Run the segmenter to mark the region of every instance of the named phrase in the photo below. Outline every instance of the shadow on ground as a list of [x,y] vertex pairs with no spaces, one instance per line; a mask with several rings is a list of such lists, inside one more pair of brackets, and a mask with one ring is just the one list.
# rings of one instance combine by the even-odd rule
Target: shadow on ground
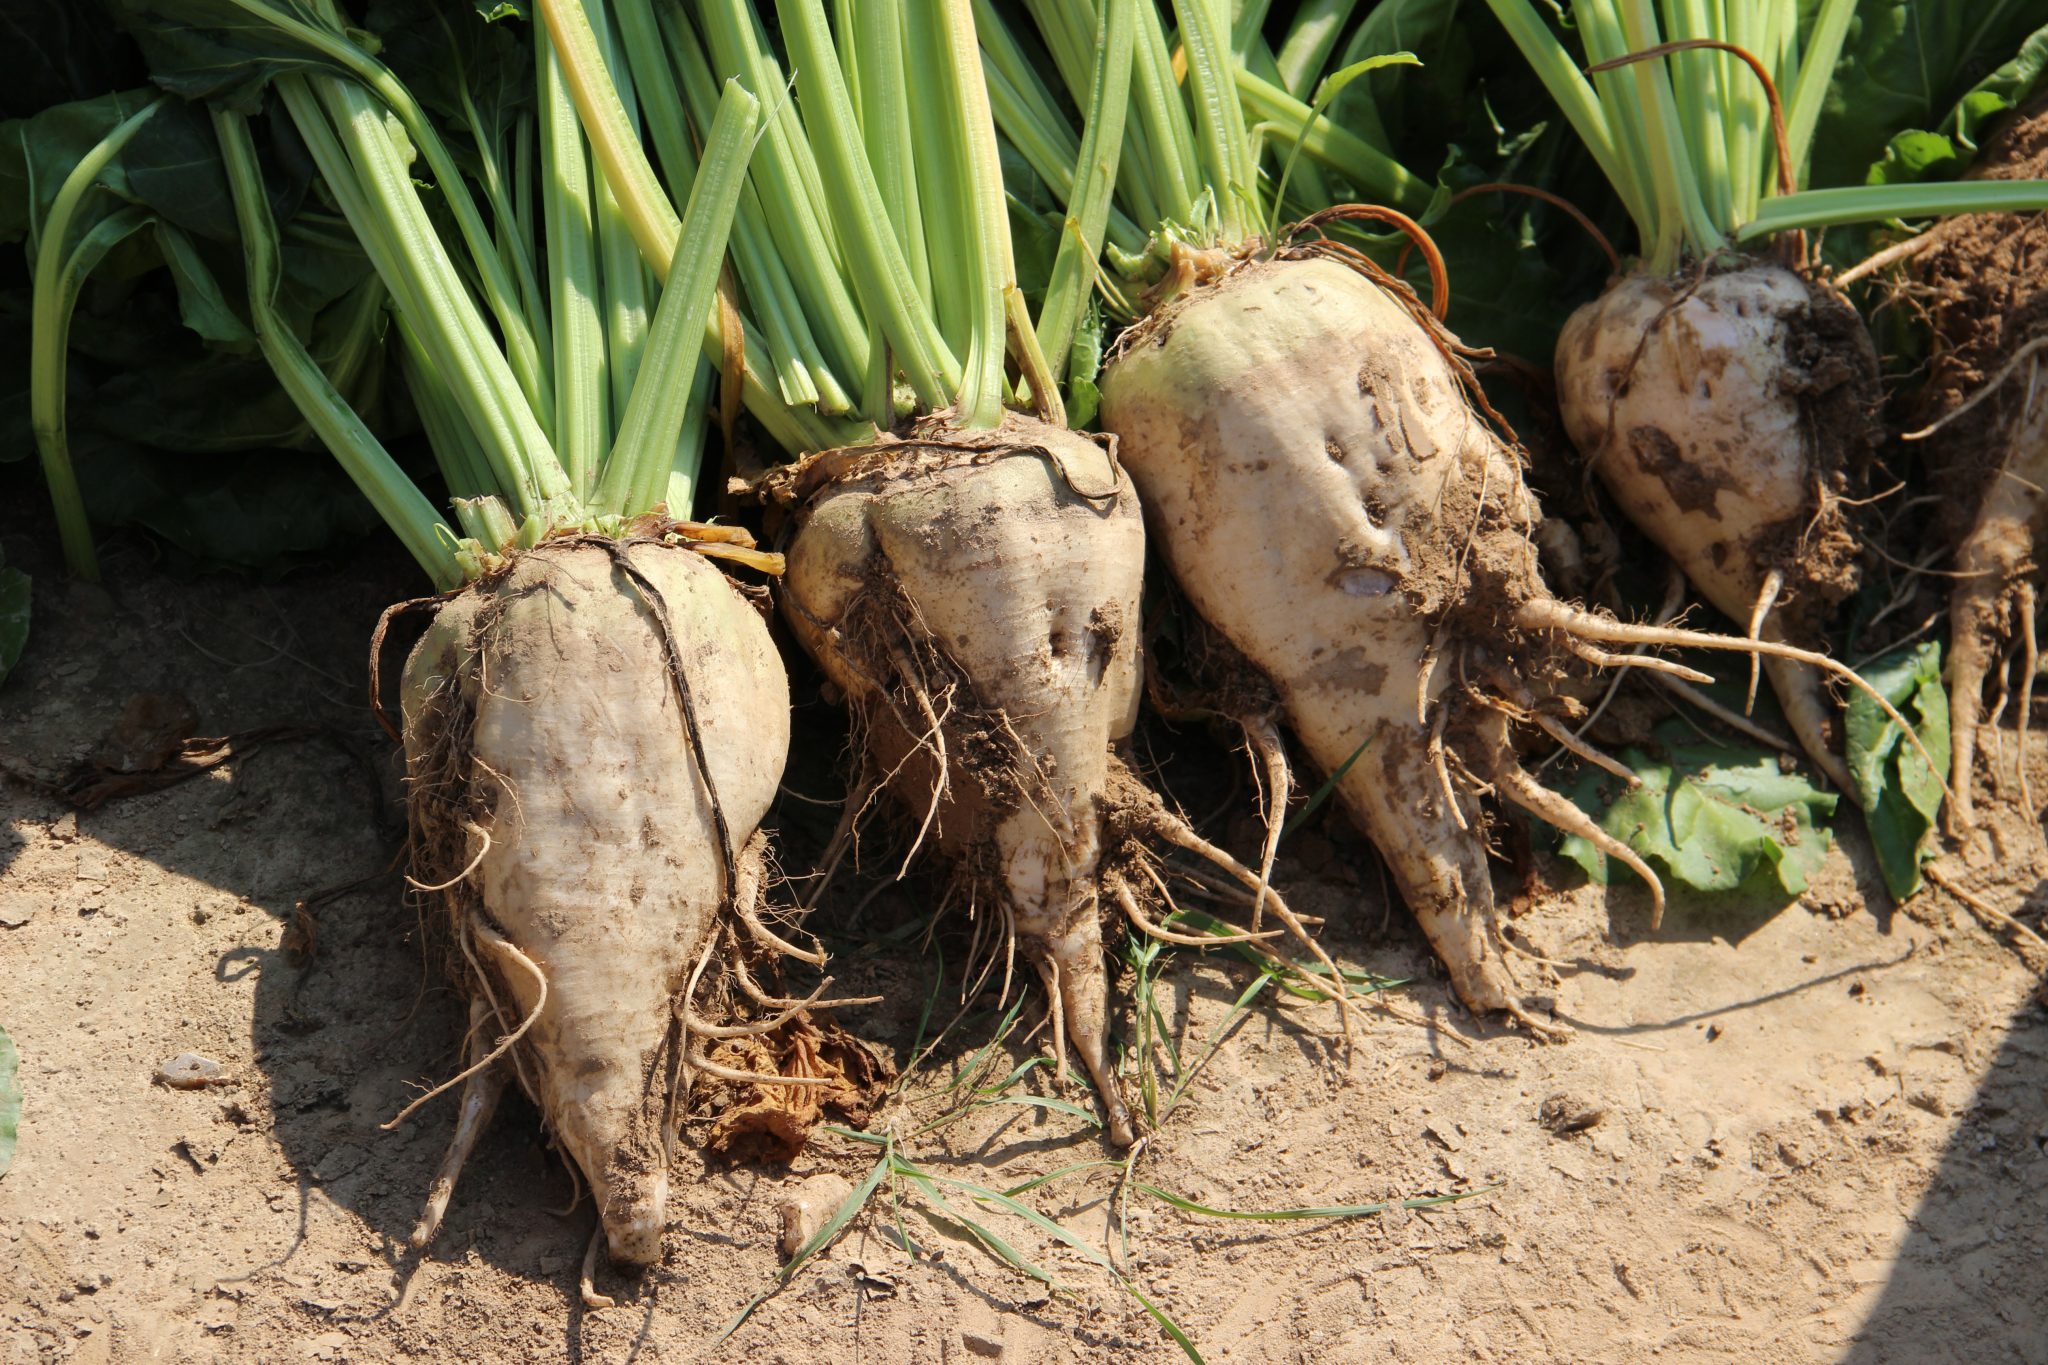
[[[1881,1296],[1844,1358],[1844,1365],[1941,1365],[1989,1361],[2048,1362],[2048,1009],[2038,993],[2020,1007],[1949,1146],[1891,1266]],[[1988,1218],[1980,1215],[1987,1206],[1998,1210]],[[2027,1250],[2014,1256],[2014,1241]]]

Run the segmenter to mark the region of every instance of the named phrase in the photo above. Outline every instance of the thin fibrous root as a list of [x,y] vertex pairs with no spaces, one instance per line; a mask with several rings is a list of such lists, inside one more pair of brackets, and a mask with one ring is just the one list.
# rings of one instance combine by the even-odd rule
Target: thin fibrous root
[[566,1218],[580,1205],[586,1191],[585,1181],[575,1160],[564,1153],[558,1153],[562,1159],[561,1163],[571,1185],[570,1200],[563,1206],[556,1208],[543,1206],[545,1211],[554,1217]]
[[1642,668],[1654,673],[1664,674],[1694,683],[1711,684],[1716,680],[1710,675],[1667,659],[1648,654],[1619,655],[1598,648],[1581,639],[1568,636],[1565,643],[1574,654],[1597,667],[1608,668]]
[[1632,791],[1641,785],[1640,778],[1617,760],[1586,743],[1563,724],[1545,713],[1539,711],[1532,714],[1535,723],[1562,747],[1584,760],[1623,780]]
[[1660,878],[1636,852],[1602,828],[1580,808],[1561,795],[1541,785],[1517,763],[1509,759],[1497,765],[1492,775],[1498,790],[1510,800],[1559,829],[1587,840],[1603,853],[1622,862],[1646,882],[1652,896],[1651,929],[1660,928],[1666,899]]
[[801,1077],[748,1071],[729,1067],[713,1062],[693,1050],[687,1054],[688,1065],[693,1069],[709,1076],[734,1082],[764,1086],[779,1085],[813,1087],[833,1084],[832,1078],[818,1077]]
[[1432,723],[1427,746],[1427,753],[1437,777],[1447,808],[1460,831],[1469,831],[1469,823],[1463,812],[1447,766],[1443,735],[1450,711],[1449,705],[1439,702],[1435,719]]
[[[1342,1029],[1347,1043],[1352,1039],[1352,1005],[1349,988],[1339,968],[1277,891],[1268,888],[1266,894],[1276,916],[1330,974],[1331,993],[1338,1009]],[[1258,886],[1257,874],[1246,868],[1227,852],[1204,839],[1184,821],[1168,812],[1162,810],[1155,813],[1151,823],[1155,832],[1177,846],[1207,859],[1249,887]]]
[[2036,636],[2036,594],[2032,581],[2022,581],[2017,588],[2017,623],[2022,654],[2022,678],[2017,727],[2016,766],[2024,810],[2031,816],[2037,809],[2032,798],[2026,753],[2035,675],[2038,664],[2038,642]]
[[1267,941],[1284,936],[1284,930],[1238,933],[1229,935],[1187,934],[1167,929],[1146,916],[1126,882],[1119,878],[1107,880],[1105,884],[1125,914],[1138,929],[1150,937],[1166,943],[1202,948],[1242,943]]
[[[1054,1064],[1054,1086],[1064,1090],[1068,1080],[1066,1043],[1064,1028],[1064,996],[1061,987],[1061,968],[1057,958],[1048,953],[1043,956],[1041,970],[1046,979],[1048,1019],[1051,1026],[1051,1047]],[[1105,1103],[1113,1108],[1115,1101],[1109,1096],[1104,1096]]]
[[[753,979],[747,967],[736,936],[728,925],[726,932],[732,951],[729,963],[732,973],[747,996],[757,1004],[770,1009],[781,1009],[803,1003],[795,999],[769,995]],[[825,1002],[829,1004],[840,1002]]]
[[798,947],[776,934],[763,923],[756,912],[749,906],[737,907],[737,914],[752,935],[764,945],[786,956],[820,967],[825,964],[826,956],[822,949],[808,950]]
[[597,1258],[603,1235],[602,1220],[594,1229],[583,1259],[578,1282],[580,1300],[586,1310],[594,1311],[614,1307],[616,1301],[611,1297],[600,1293],[594,1287]]
[[1908,442],[1924,440],[1992,396],[2017,370],[2022,363],[2048,347],[2048,336],[2037,336],[2010,353],[2001,367],[1966,400],[1924,428],[1901,435],[1900,439]]
[[[493,1017],[498,1020],[501,1026],[509,1028],[509,1015],[498,1000],[491,978],[478,961],[472,947],[473,933],[465,931],[456,935],[466,961],[490,1008]],[[529,1094],[539,1093],[534,1087],[523,1056],[515,1050],[510,1057],[522,1089]]]
[[760,944],[784,955],[822,968],[827,960],[822,947],[806,950],[791,943],[769,929],[758,914],[766,836],[757,830],[735,862],[732,903],[736,915]]
[[1949,806],[1946,815],[1951,835],[1962,836],[1974,826],[1974,766],[1983,716],[1982,690],[1989,663],[1989,649],[1982,626],[1973,619],[1976,613],[1953,608],[1952,654],[1949,661],[1952,782],[1960,794]]
[[1436,645],[1433,640],[1424,651],[1418,670],[1416,699],[1417,703],[1416,721],[1418,725],[1427,723],[1430,684],[1436,664],[1440,656]]
[[1260,761],[1267,790],[1264,839],[1252,914],[1252,929],[1255,935],[1260,929],[1291,790],[1291,779],[1284,748],[1276,724],[1269,714],[1243,720],[1242,727],[1248,744]]
[[[1774,567],[1769,571],[1759,592],[1748,623],[1747,638],[1753,644],[1760,639],[1765,620],[1783,589],[1784,577],[1782,570]],[[1749,657],[1749,674],[1743,716],[1752,716],[1759,681],[1761,654],[1752,652]]]
[[548,996],[548,980],[538,965],[509,941],[493,931],[479,925],[474,929],[477,936],[495,951],[510,959],[531,974],[537,986],[537,997],[534,1006],[514,1031],[500,1039],[490,1052],[457,1075],[417,1097],[393,1118],[379,1127],[383,1131],[391,1131],[427,1102],[479,1073],[510,1051],[540,1017]]
[[[1939,781],[1948,800],[1955,801],[1955,792],[1910,723],[1884,695],[1852,668],[1826,655],[1780,642],[1764,640],[1744,640],[1669,626],[1653,626],[1623,622],[1553,600],[1531,600],[1516,610],[1515,623],[1525,630],[1556,630],[1573,639],[1595,639],[1612,643],[1662,645],[1759,653],[1802,663],[1838,677],[1865,694],[1900,730]],[[1638,666],[1648,663],[1648,655],[1625,661]],[[1706,675],[1696,675],[1688,680],[1712,682]]]
[[1524,959],[1545,967],[1556,969],[1570,969],[1574,964],[1545,957],[1531,949],[1515,942],[1509,937],[1500,923],[1496,920],[1491,926],[1494,938],[1505,950],[1511,952]]
[[2012,915],[1995,907],[1981,897],[1956,883],[1938,863],[1929,862],[1923,869],[1927,878],[1988,922],[2010,930],[2028,940],[2039,949],[2048,951],[2048,939]]
[[482,839],[482,847],[463,870],[454,877],[440,884],[429,885],[419,882],[409,874],[404,875],[406,883],[415,890],[424,893],[438,893],[447,891],[464,882],[472,875],[490,851],[492,842],[489,832],[472,822],[464,821],[464,828]]
[[[494,1112],[508,1079],[503,1067],[489,1066],[470,1075],[463,1086],[455,1129],[431,1186],[421,1215],[409,1237],[409,1243],[416,1251],[426,1248],[438,1233],[461,1171]],[[478,1051],[477,1035],[494,1012],[488,1002],[479,996],[470,1002],[469,1052]]]
[[1561,1043],[1569,1041],[1575,1034],[1568,1025],[1541,1019],[1510,995],[1501,1005],[1501,1009],[1525,1028],[1539,1041],[1549,1043]]
[[[1197,868],[1177,862],[1173,867],[1174,874],[1190,883],[1196,891],[1216,901],[1249,906],[1253,900],[1251,892],[1233,880],[1225,881],[1207,875]],[[1296,918],[1303,924],[1312,928],[1321,928],[1326,922],[1324,917],[1296,911]]]
[[928,692],[916,681],[916,674],[906,653],[899,645],[893,653],[903,688],[912,695],[925,726],[925,733],[918,741],[918,747],[930,745],[937,770],[928,804],[919,828],[906,853],[897,874],[898,881],[906,876],[938,813],[949,785],[950,767],[943,724],[933,708]]
[[678,1008],[685,1016],[685,1022],[691,1034],[716,1039],[724,1039],[757,1036],[771,1032],[807,1010],[835,1006],[863,1005],[881,1003],[885,997],[876,996],[827,1001],[823,999],[825,990],[832,984],[832,978],[826,977],[808,998],[790,1003],[773,1016],[741,1025],[714,1025],[703,1020],[686,1004],[679,1003]]
[[1653,676],[1655,681],[1678,697],[1708,714],[1712,718],[1746,736],[1784,753],[1794,752],[1791,743],[1770,730],[1714,700],[1711,696],[1678,679],[1659,674]]

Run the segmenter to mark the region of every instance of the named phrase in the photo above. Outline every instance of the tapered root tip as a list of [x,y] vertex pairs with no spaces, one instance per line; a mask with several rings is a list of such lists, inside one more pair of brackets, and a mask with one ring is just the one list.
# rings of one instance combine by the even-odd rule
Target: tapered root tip
[[1994,626],[1991,594],[1972,581],[1960,585],[1951,602],[1952,639],[1950,669],[1949,704],[1951,720],[1951,783],[1953,794],[1945,823],[1952,837],[1962,838],[1974,830],[1974,768],[1982,726],[1984,685],[1990,671],[1993,654],[1991,646]]
[[1666,902],[1662,881],[1638,853],[1608,832],[1571,801],[1544,786],[1505,754],[1495,767],[1493,776],[1497,789],[1519,806],[1561,830],[1584,839],[1607,856],[1623,863],[1645,882],[1651,894],[1651,930],[1660,929]]
[[1046,989],[1053,1022],[1053,1046],[1064,1068],[1064,1048],[1070,1044],[1082,1062],[1100,1098],[1104,1116],[1104,1130],[1112,1145],[1128,1148],[1137,1138],[1134,1118],[1121,1092],[1108,1038],[1108,988],[1099,923],[1091,911],[1070,933],[1036,944],[1034,954]]
[[1835,709],[1827,694],[1820,672],[1804,665],[1771,659],[1767,666],[1793,736],[1811,760],[1852,804],[1861,805],[1851,773],[1832,743]]

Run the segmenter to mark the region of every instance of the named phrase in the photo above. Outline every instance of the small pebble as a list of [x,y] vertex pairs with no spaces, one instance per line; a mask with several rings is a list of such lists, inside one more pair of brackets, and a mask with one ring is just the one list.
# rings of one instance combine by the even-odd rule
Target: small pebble
[[226,1077],[222,1065],[213,1059],[191,1052],[185,1052],[159,1064],[155,1073],[156,1079],[163,1084],[176,1089],[193,1090],[226,1083]]

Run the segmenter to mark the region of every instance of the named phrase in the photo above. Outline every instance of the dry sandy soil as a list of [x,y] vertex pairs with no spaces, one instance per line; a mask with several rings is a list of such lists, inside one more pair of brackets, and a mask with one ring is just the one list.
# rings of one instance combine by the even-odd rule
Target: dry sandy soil
[[[899,1226],[886,1198],[721,1344],[716,1333],[777,1275],[780,1207],[802,1180],[863,1176],[874,1149],[821,1135],[792,1169],[689,1165],[662,1265],[635,1282],[598,1272],[614,1308],[582,1307],[577,1273],[593,1221],[524,1103],[509,1103],[470,1165],[439,1243],[423,1257],[402,1246],[452,1121],[446,1105],[380,1132],[417,1086],[454,1070],[460,1007],[427,971],[391,865],[400,845],[390,751],[363,704],[363,644],[380,605],[406,593],[410,575],[389,554],[281,583],[172,579],[116,545],[106,591],[65,582],[23,517],[8,515],[9,555],[39,575],[33,652],[0,694],[0,749],[13,767],[58,773],[92,750],[136,693],[182,694],[210,736],[281,724],[322,727],[321,737],[278,741],[183,784],[81,813],[19,781],[0,786],[0,1018],[20,1048],[26,1105],[16,1163],[0,1186],[0,1361],[1172,1361],[1182,1353],[1106,1272],[1035,1225],[948,1197],[1057,1279],[1053,1290],[1006,1266],[905,1184]],[[2048,1027],[2032,966],[1944,893],[1890,910],[1853,829],[1801,903],[1728,909],[1679,902],[1655,937],[1635,891],[1605,892],[1542,860],[1557,885],[1522,921],[1529,942],[1566,965],[1546,988],[1578,1036],[1561,1047],[1474,1021],[1454,1004],[1405,914],[1388,911],[1372,856],[1327,822],[1299,838],[1283,884],[1343,961],[1416,981],[1395,994],[1410,1022],[1370,1011],[1347,1056],[1328,1007],[1261,1005],[1240,1023],[1137,1159],[1128,1188],[1107,1164],[1073,1172],[1019,1197],[1114,1260],[1211,1361],[2048,1361]],[[993,1104],[919,1135],[965,1093],[940,1094],[995,1030],[983,997],[882,1117],[925,1171],[1005,1187],[1108,1154],[1091,1127],[1062,1110]],[[841,983],[888,997],[847,1022],[907,1054],[933,978],[915,937],[889,937],[929,909],[915,881],[852,913],[868,884],[851,879],[824,925]],[[1232,958],[1179,953],[1163,985],[1164,1016],[1188,1059],[1205,1049],[1251,975]],[[1999,907],[2038,923],[2045,861],[2029,821],[1947,863]],[[1485,1190],[1457,1204],[1349,1220],[1223,1221],[1170,1208],[1139,1182],[1225,1209],[1258,1210]],[[828,797],[835,721],[814,701],[801,714],[792,788]],[[832,812],[791,797],[778,814],[790,867],[815,854]],[[222,1085],[185,1091],[152,1083],[158,1063],[190,1050],[222,1063]],[[997,1081],[1028,1056],[1036,999],[982,1073]],[[959,1008],[960,931],[941,930],[951,966],[935,1019]],[[1200,769],[1206,740],[1186,735],[1174,764]],[[1042,1068],[1007,1093],[1054,1094]],[[299,915],[299,901],[371,878]]]

